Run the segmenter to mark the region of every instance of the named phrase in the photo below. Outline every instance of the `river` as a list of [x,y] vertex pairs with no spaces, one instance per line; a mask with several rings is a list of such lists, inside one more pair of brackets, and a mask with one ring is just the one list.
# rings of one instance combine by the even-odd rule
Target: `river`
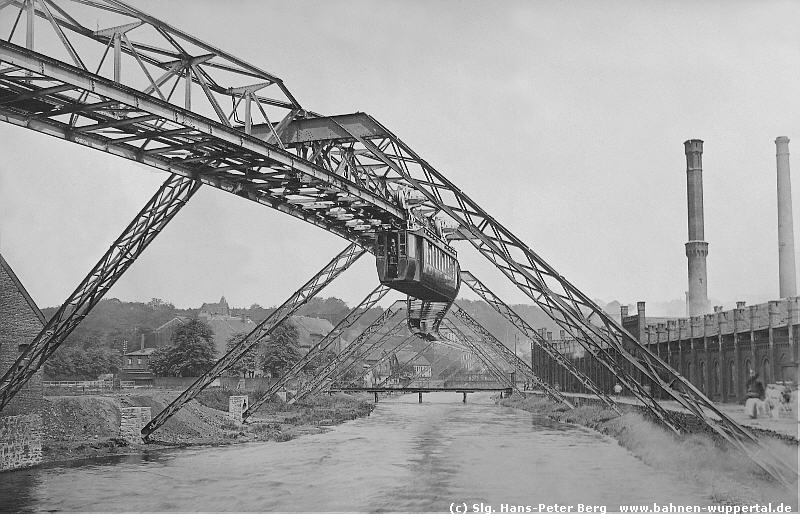
[[611,512],[626,504],[705,505],[710,501],[701,493],[672,476],[645,465],[611,439],[581,427],[558,423],[530,413],[494,404],[487,393],[471,394],[463,405],[459,393],[431,393],[419,405],[415,394],[380,401],[372,415],[340,425],[325,433],[306,436],[283,443],[260,443],[164,451],[0,474],[0,510],[19,511],[449,511],[452,502],[469,511],[499,512],[502,504],[538,508],[539,504],[572,506],[572,512],[577,512],[578,504],[604,506]]

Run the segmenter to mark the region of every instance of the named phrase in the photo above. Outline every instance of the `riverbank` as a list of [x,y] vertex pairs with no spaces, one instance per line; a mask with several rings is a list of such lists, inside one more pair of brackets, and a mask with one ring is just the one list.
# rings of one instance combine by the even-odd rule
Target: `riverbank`
[[119,438],[120,408],[133,406],[151,407],[153,415],[159,412],[181,392],[157,389],[138,389],[134,391],[100,395],[45,397],[43,409],[43,463],[64,462],[114,455],[133,454],[168,448],[207,445],[223,445],[246,442],[269,441],[287,441],[302,435],[324,431],[325,427],[370,414],[374,406],[366,396],[360,397],[341,394],[332,396],[324,395],[309,398],[301,404],[287,405],[279,400],[265,403],[251,418],[248,424],[238,424],[227,417],[228,396],[239,392],[220,390],[207,390],[188,403],[153,434],[153,444],[131,445]]
[[[545,416],[556,421],[581,425],[595,430],[612,438],[643,462],[661,471],[668,473],[689,484],[703,488],[712,502],[719,504],[738,505],[781,503],[791,505],[795,512],[798,507],[797,490],[788,490],[775,483],[744,455],[719,443],[707,434],[700,433],[677,436],[635,412],[628,412],[620,416],[613,411],[599,406],[583,406],[571,409],[542,397],[515,397],[499,400],[501,405],[517,408]],[[776,439],[762,438],[762,442],[774,453],[797,469],[797,445]]]

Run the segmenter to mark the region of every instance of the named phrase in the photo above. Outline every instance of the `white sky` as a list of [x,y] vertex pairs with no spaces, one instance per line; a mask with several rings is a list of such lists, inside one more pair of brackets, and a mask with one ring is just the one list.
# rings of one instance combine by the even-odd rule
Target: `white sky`
[[[782,134],[794,139],[789,148],[800,156],[800,31],[800,3],[787,1],[558,2],[420,1],[264,2],[148,1],[133,4],[204,40],[280,76],[304,107],[327,115],[364,110],[379,119],[591,297],[626,302],[682,299],[686,284],[686,185],[683,140],[704,139],[705,235],[709,244],[709,296],[728,305],[739,299],[754,303],[778,296],[774,138]],[[40,306],[60,304],[164,179],[163,173],[10,125],[0,125],[0,248]],[[225,294],[231,305],[277,305],[346,245],[345,241],[300,221],[210,188],[203,188],[107,296],[129,300],[167,299],[179,306],[194,307]],[[368,257],[324,292],[355,303],[377,284],[373,261]],[[525,300],[463,242],[458,248],[464,264],[514,303]]]

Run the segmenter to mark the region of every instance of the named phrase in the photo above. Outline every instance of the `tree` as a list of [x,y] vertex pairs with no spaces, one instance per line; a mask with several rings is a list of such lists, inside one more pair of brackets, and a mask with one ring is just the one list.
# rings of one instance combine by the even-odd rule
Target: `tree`
[[44,373],[49,379],[76,380],[96,380],[100,374],[115,373],[119,370],[121,363],[121,357],[119,352],[101,345],[94,344],[90,341],[84,341],[83,344],[65,345],[61,347],[45,362]]
[[318,352],[303,368],[303,371],[311,375],[315,374],[318,370],[326,365],[336,357],[336,353],[330,349]]
[[212,367],[216,359],[216,351],[213,338],[214,334],[210,326],[198,319],[194,319],[179,327],[173,334],[170,345],[156,350],[149,358],[149,368],[157,375],[176,376],[196,376],[200,375]]
[[301,358],[298,341],[299,337],[296,327],[288,320],[276,327],[270,335],[268,342],[264,344],[260,365],[262,370],[268,373],[273,377],[279,376],[281,372],[295,363]]
[[[253,377],[257,368],[259,351],[259,345],[256,345],[251,348],[237,361],[228,368],[228,373],[233,376]],[[226,342],[226,351],[230,352],[236,344],[246,336],[247,332],[238,332],[230,336]]]

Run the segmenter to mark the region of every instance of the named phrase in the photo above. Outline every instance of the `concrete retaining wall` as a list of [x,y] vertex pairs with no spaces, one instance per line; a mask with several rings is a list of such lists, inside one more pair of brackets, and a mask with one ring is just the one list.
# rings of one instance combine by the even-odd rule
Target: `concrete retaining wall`
[[0,471],[4,471],[25,468],[37,465],[42,462],[42,420],[40,414],[21,415],[0,417]]

